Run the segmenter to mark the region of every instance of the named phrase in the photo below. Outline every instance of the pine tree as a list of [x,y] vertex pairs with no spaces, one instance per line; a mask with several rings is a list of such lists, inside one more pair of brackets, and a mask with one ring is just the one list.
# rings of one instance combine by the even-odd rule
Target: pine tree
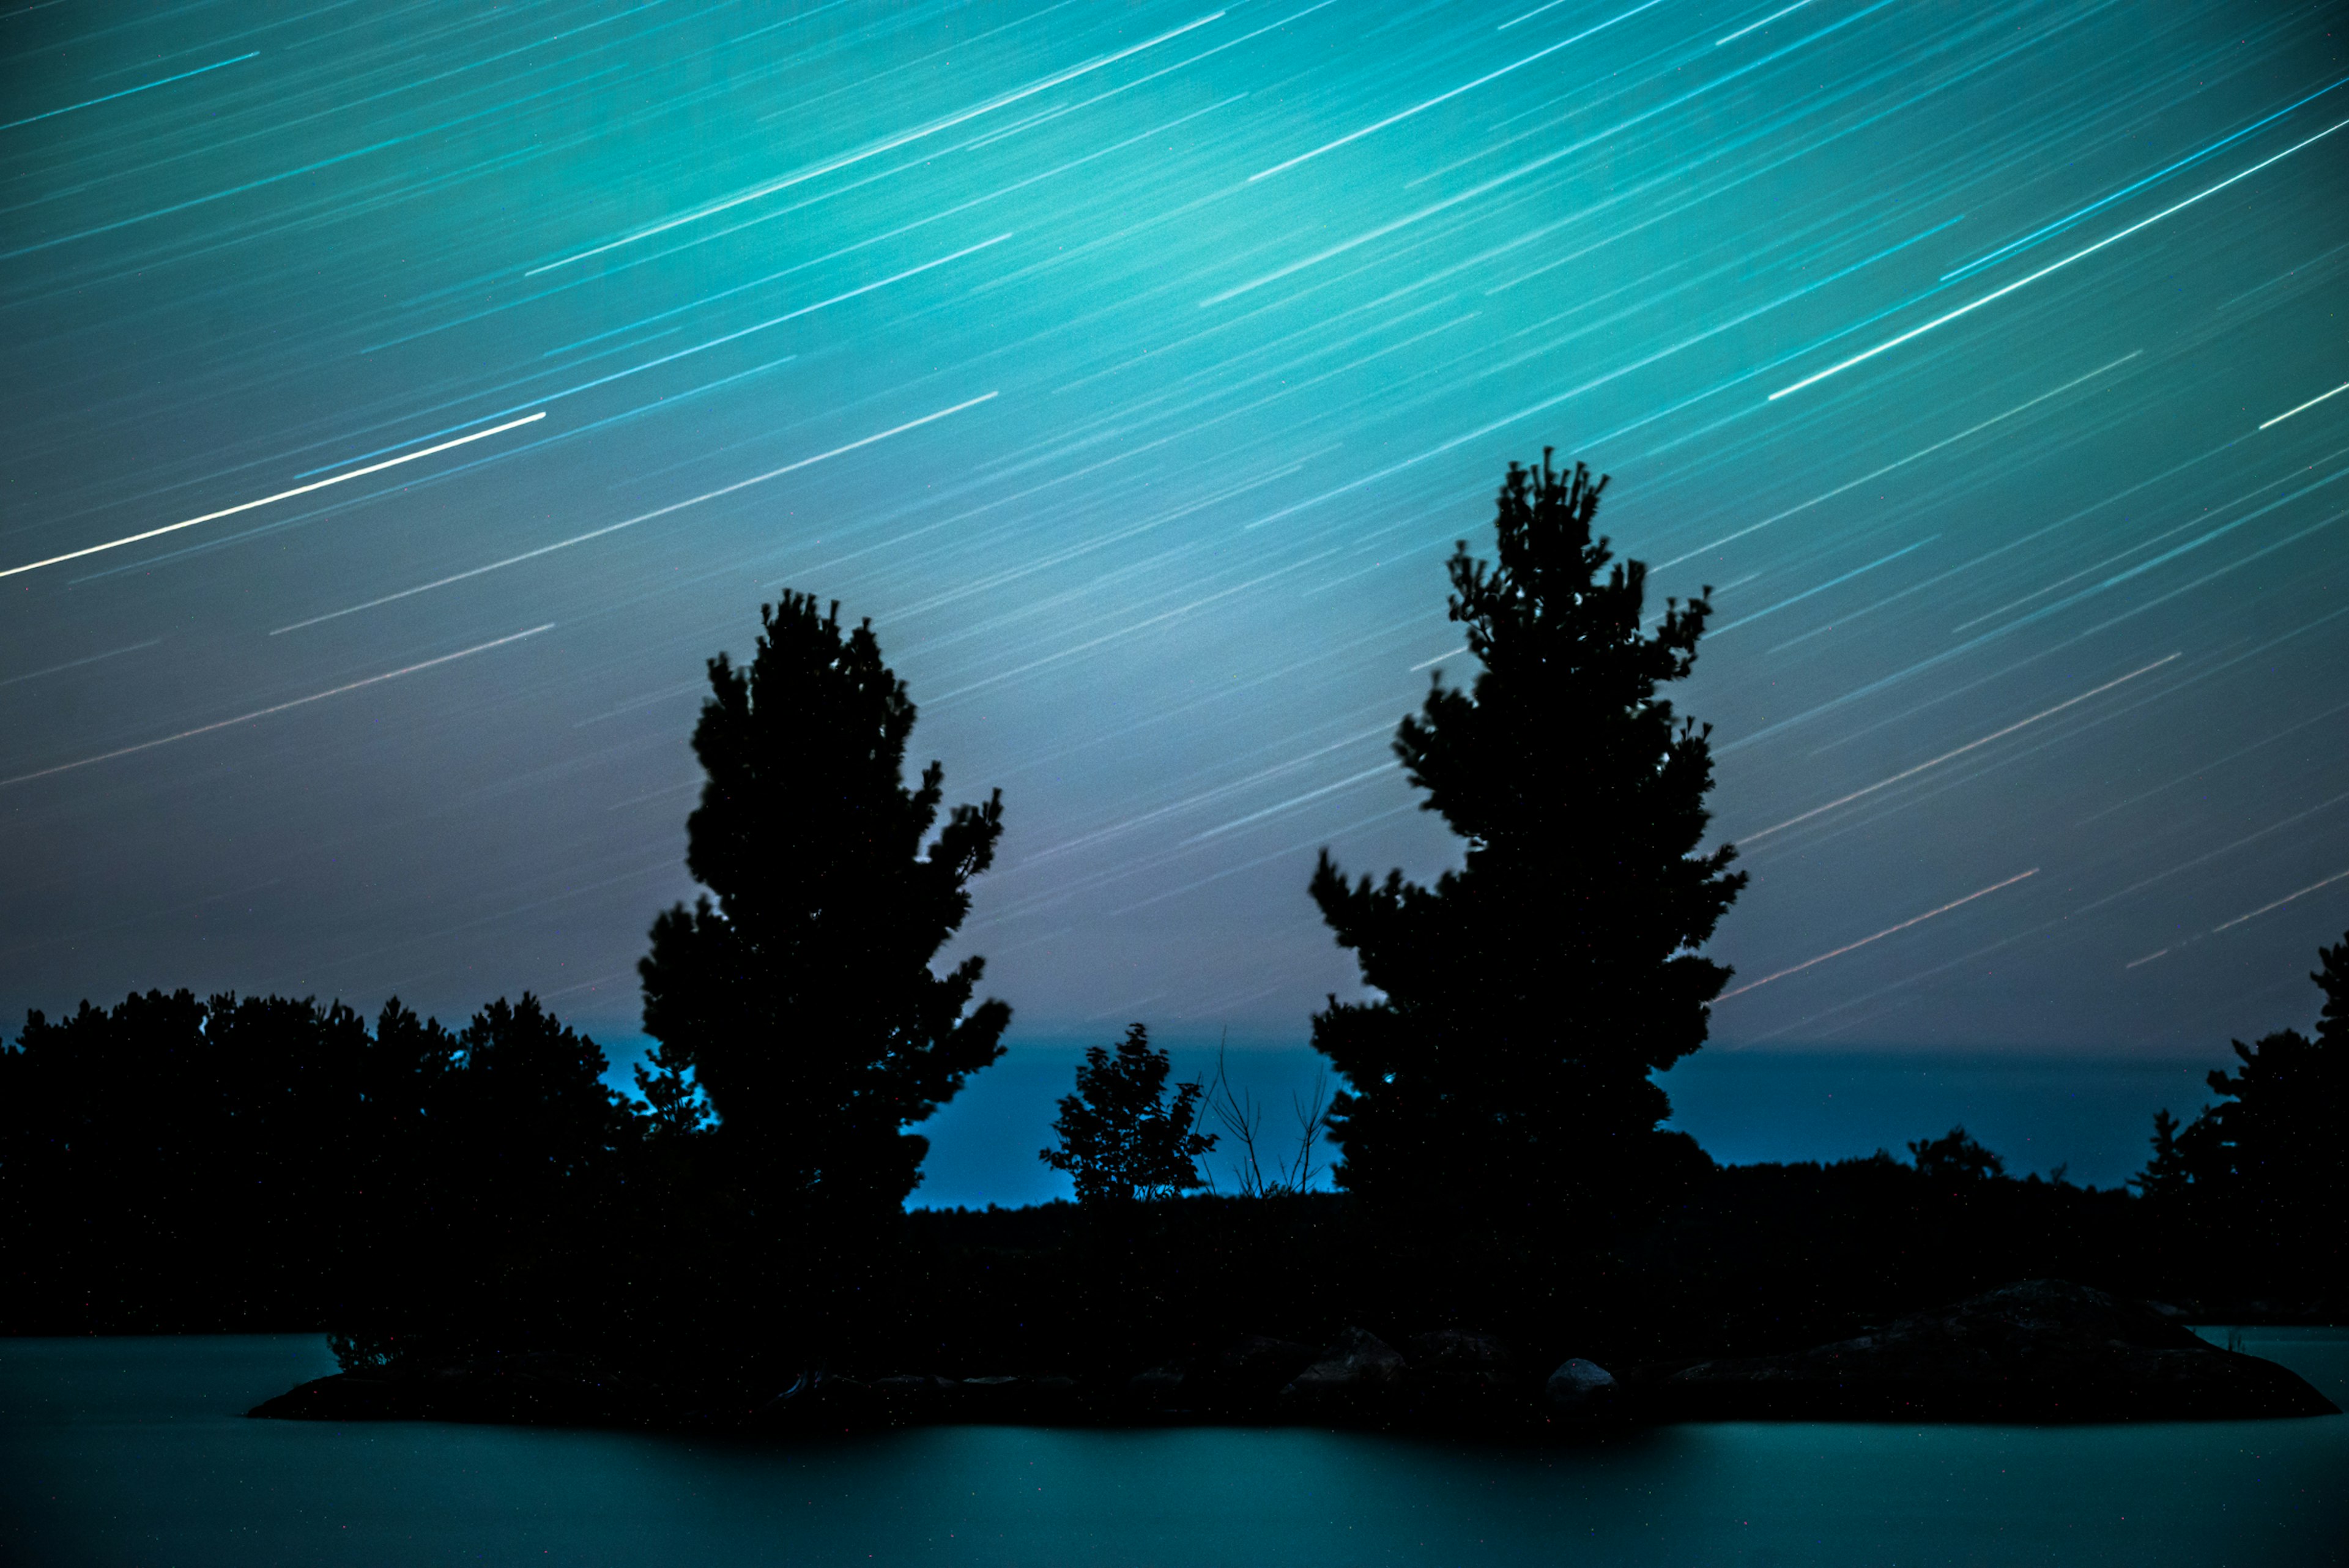
[[2193,1168],[2189,1158],[2191,1142],[2180,1137],[2181,1123],[2167,1107],[2156,1110],[2150,1140],[2153,1154],[2144,1170],[2128,1180],[2145,1198],[2163,1202],[2171,1202],[2186,1191],[2193,1181]]
[[663,1140],[691,1137],[707,1130],[714,1116],[705,1096],[688,1074],[672,1063],[666,1047],[657,1047],[632,1070],[647,1137]]
[[1059,1145],[1039,1152],[1043,1163],[1071,1175],[1080,1204],[1091,1208],[1173,1195],[1204,1184],[1195,1161],[1216,1145],[1216,1137],[1195,1130],[1205,1085],[1196,1082],[1179,1085],[1171,1102],[1164,1096],[1171,1064],[1165,1053],[1150,1046],[1144,1024],[1134,1023],[1114,1050],[1092,1045],[1076,1073],[1076,1093],[1061,1098],[1053,1129]]
[[1403,719],[1393,746],[1411,781],[1465,842],[1463,866],[1423,888],[1393,874],[1350,882],[1325,849],[1309,889],[1340,943],[1354,950],[1375,1001],[1331,1004],[1314,1018],[1314,1042],[1350,1083],[1333,1104],[1330,1130],[1345,1155],[1337,1179],[1368,1198],[1537,1222],[1575,1203],[1616,1209],[1669,1149],[1655,1132],[1670,1104],[1649,1076],[1700,1047],[1728,970],[1698,953],[1744,881],[1727,846],[1700,855],[1713,772],[1707,730],[1679,720],[1657,688],[1690,674],[1711,601],[1667,602],[1660,625],[1643,635],[1644,564],[1619,563],[1590,527],[1607,480],[1552,469],[1547,450],[1539,472],[1511,464],[1497,500],[1497,566],[1473,557],[1463,540],[1449,562],[1451,615],[1482,668],[1468,690],[1445,685],[1439,669],[1419,714]]
[[688,826],[688,869],[711,894],[658,917],[641,969],[647,1032],[660,1041],[663,1068],[692,1073],[721,1121],[717,1134],[743,1163],[751,1202],[859,1223],[895,1210],[917,1182],[927,1140],[902,1130],[927,1117],[975,1072],[998,1059],[1010,1009],[996,999],[972,1004],[984,961],[973,955],[942,974],[931,964],[969,910],[968,882],[988,866],[1002,826],[999,790],[984,804],[957,805],[936,834],[944,768],[933,761],[913,788],[902,777],[905,746],[917,710],[885,663],[868,621],[843,634],[836,604],[823,617],[812,596],[790,594],[761,616],[765,629],[748,668],[737,669],[722,652],[709,664],[711,691],[692,739],[708,780]]
[[2217,1097],[2183,1127],[2166,1108],[2156,1113],[2153,1161],[2131,1181],[2149,1199],[2162,1199],[2177,1234],[2209,1251],[2212,1267],[2240,1282],[2339,1291],[2349,1277],[2349,933],[2339,943],[2317,950],[2321,967],[2310,975],[2325,997],[2313,1037],[2292,1028],[2271,1033],[2251,1044],[2232,1041],[2237,1071],[2211,1070],[2205,1080]]

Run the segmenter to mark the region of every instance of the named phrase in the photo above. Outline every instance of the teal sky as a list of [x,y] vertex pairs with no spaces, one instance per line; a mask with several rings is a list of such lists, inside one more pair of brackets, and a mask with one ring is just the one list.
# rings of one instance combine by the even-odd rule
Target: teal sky
[[1441,569],[1454,539],[1485,540],[1502,469],[1550,445],[1613,476],[1601,521],[1666,595],[1714,585],[1719,613],[1681,708],[1714,724],[1717,819],[1754,877],[1714,946],[1739,971],[1714,1018],[1722,1046],[2192,1054],[2312,1014],[2313,949],[2349,922],[2349,391],[2348,99],[2341,13],[2314,5],[1853,3],[978,5],[88,5],[58,0],[0,16],[0,1014],[156,985],[404,1000],[448,1017],[528,987],[600,1036],[636,1030],[634,968],[653,913],[678,897],[702,659],[750,646],[760,602],[793,587],[872,618],[957,800],[1002,785],[1009,827],[965,936],[1028,1039],[1108,1036],[1136,1017],[1164,1038],[1296,1044],[1324,993],[1355,984],[1303,892],[1314,853],[1431,875],[1452,853],[1386,751],[1435,667],[1464,676]]

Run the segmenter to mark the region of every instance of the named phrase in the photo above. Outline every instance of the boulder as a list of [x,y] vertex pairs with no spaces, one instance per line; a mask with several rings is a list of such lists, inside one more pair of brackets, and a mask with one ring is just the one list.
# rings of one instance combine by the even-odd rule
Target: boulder
[[1572,1418],[1588,1418],[1606,1415],[1617,1407],[1620,1390],[1616,1379],[1601,1366],[1578,1356],[1564,1362],[1547,1379],[1544,1391],[1547,1404],[1554,1414]]
[[871,1386],[891,1425],[903,1426],[922,1424],[937,1419],[951,1400],[957,1386],[950,1380],[929,1376],[898,1374],[874,1378]]
[[1358,1327],[1348,1327],[1333,1345],[1280,1391],[1279,1403],[1285,1409],[1309,1418],[1362,1419],[1390,1415],[1404,1385],[1409,1367],[1404,1358],[1379,1338]]
[[2048,1422],[2239,1418],[2338,1413],[2332,1402],[2289,1370],[2271,1362],[2214,1347],[2147,1304],[2059,1280],[2016,1283],[1935,1311],[1913,1314],[1857,1337],[1783,1355],[1702,1362],[1646,1380],[1641,1404],[1662,1418]]
[[1124,1397],[1128,1404],[1143,1411],[1164,1414],[1183,1413],[1187,1406],[1186,1395],[1192,1391],[1192,1379],[1186,1367],[1180,1364],[1167,1364],[1148,1368],[1130,1378],[1124,1387]]
[[848,1431],[885,1424],[892,1414],[881,1392],[871,1383],[819,1370],[803,1373],[763,1407],[749,1424],[754,1428],[781,1431]]
[[1506,1420],[1510,1426],[1530,1412],[1532,1386],[1505,1344],[1492,1336],[1450,1327],[1408,1339],[1410,1402],[1419,1415],[1440,1423],[1467,1423],[1480,1426]]
[[412,1379],[389,1377],[379,1374],[347,1372],[308,1381],[261,1403],[247,1412],[249,1417],[344,1422],[427,1418],[425,1400]]
[[1277,1412],[1279,1392],[1321,1357],[1314,1346],[1253,1334],[1242,1337],[1219,1353],[1150,1367],[1127,1382],[1123,1396],[1129,1407],[1162,1418],[1262,1419]]
[[944,1411],[952,1419],[978,1424],[1006,1425],[1056,1424],[1074,1421],[1081,1416],[1079,1384],[1068,1376],[990,1376],[964,1379],[953,1386]]
[[1282,1391],[1321,1357],[1314,1347],[1297,1342],[1260,1335],[1246,1335],[1217,1355],[1190,1369],[1200,1405],[1216,1415],[1244,1416],[1271,1411]]
[[1496,1337],[1448,1328],[1413,1336],[1408,1342],[1413,1376],[1431,1388],[1452,1388],[1465,1392],[1494,1393],[1509,1387],[1516,1382],[1515,1358]]

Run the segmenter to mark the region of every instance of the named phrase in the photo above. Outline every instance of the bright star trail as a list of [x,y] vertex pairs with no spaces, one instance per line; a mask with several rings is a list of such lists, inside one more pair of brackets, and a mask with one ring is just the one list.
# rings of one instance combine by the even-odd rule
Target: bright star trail
[[2349,390],[2349,382],[2345,382],[2320,395],[2292,408],[2262,422],[2258,428],[2262,431],[2270,428],[2331,399],[2344,390]]
[[2033,284],[2191,206],[2349,125],[2345,119],[2196,194],[2137,222],[2121,231],[1890,339],[1769,394],[1774,401],[1854,367]]
[[0,577],[11,576],[139,543],[360,478],[499,434],[545,417],[543,412],[533,414],[415,452],[272,494],[117,539],[89,545],[43,559],[0,570]]
[[0,16],[0,306],[9,349],[0,530],[0,1013],[177,985],[407,1003],[448,1019],[529,987],[607,1041],[637,1033],[634,965],[656,911],[693,892],[681,861],[705,659],[750,651],[761,602],[805,590],[873,627],[921,710],[912,756],[944,761],[949,804],[1003,787],[1007,832],[962,936],[1026,1042],[1102,1038],[1137,1017],[1167,1040],[1299,1045],[1326,993],[1361,991],[1304,891],[1319,846],[1354,869],[1433,877],[1459,854],[1388,749],[1431,677],[1471,679],[1442,568],[1455,539],[1487,556],[1497,483],[1547,445],[1610,476],[1600,526],[1651,571],[1649,614],[1713,584],[1715,616],[1675,711],[1713,726],[1715,822],[1754,876],[1712,947],[1738,971],[1713,1021],[1721,1047],[2188,1057],[2306,1018],[2313,948],[2349,929],[2349,54],[2336,10],[2286,4],[1627,0],[1407,6],[1365,1],[645,5],[238,10],[212,0],[106,11],[73,0]]

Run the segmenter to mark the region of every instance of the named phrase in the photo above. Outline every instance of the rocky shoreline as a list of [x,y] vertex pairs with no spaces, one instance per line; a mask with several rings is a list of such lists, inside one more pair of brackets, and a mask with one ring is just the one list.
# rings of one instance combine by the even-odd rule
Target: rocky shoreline
[[334,1421],[435,1420],[791,1435],[953,1423],[1073,1426],[1307,1425],[1524,1436],[1587,1434],[1639,1423],[1718,1420],[2050,1423],[2262,1418],[2340,1414],[2325,1396],[2280,1365],[2208,1345],[2165,1309],[2060,1281],[2029,1281],[1893,1322],[1854,1338],[1775,1355],[1644,1365],[1615,1373],[1577,1357],[1544,1373],[1490,1336],[1447,1328],[1391,1344],[1355,1327],[1325,1346],[1251,1335],[1211,1355],[1162,1363],[1118,1379],[1025,1374],[953,1377],[896,1372],[864,1376],[812,1369],[771,1391],[682,1389],[656,1377],[548,1354],[354,1370],[305,1384],[253,1409],[254,1417]]

